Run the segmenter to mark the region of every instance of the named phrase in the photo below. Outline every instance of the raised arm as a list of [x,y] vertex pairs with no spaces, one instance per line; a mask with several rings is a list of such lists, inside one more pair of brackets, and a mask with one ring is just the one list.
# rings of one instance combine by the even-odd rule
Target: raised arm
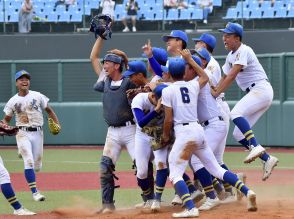
[[96,40],[91,52],[90,57],[90,61],[91,59],[92,66],[94,70],[97,75],[98,77],[103,69],[103,67],[100,61],[100,54],[103,43],[103,39],[99,37]]

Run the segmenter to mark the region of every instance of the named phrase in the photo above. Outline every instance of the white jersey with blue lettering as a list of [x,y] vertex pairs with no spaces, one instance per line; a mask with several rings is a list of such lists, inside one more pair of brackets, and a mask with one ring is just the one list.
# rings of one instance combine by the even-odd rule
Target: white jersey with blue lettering
[[224,74],[228,74],[234,65],[238,64],[243,66],[242,70],[238,74],[236,78],[236,81],[239,87],[244,91],[253,83],[260,81],[264,79],[268,79],[268,78],[262,66],[259,62],[252,48],[244,44],[241,44],[241,45],[235,52],[231,51],[228,55],[225,63],[222,67]]
[[167,87],[162,91],[162,104],[168,107],[173,107],[173,113],[174,125],[185,123],[194,122],[198,121],[197,107],[198,97],[200,89],[198,81],[193,80],[188,82],[182,81],[177,81],[173,83]]
[[213,56],[211,56],[211,59],[207,65],[205,69],[204,69],[213,85],[216,86],[218,85],[216,84],[218,84],[220,80],[222,75],[221,74],[221,69],[219,63],[215,60]]

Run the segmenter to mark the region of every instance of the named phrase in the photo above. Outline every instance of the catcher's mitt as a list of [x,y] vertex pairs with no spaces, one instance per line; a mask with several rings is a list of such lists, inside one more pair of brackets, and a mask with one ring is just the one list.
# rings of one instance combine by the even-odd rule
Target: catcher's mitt
[[130,89],[126,91],[127,97],[128,99],[132,100],[136,95],[140,93],[144,93],[151,92],[151,89],[148,87],[147,86],[145,87],[142,86],[142,87],[131,89]]
[[60,124],[55,123],[53,119],[52,118],[48,118],[48,123],[49,131],[54,135],[60,134],[59,133],[61,129],[62,128],[58,125]]
[[95,38],[97,38],[99,35],[102,39],[106,40],[110,39],[112,34],[111,27],[112,18],[108,15],[95,15],[97,16],[93,17],[90,23],[90,32],[92,32],[95,34]]
[[147,134],[147,135],[152,137],[151,142],[151,146],[153,151],[155,151],[165,147],[168,144],[163,144],[162,137],[161,138],[163,130],[161,126],[146,126],[142,128],[142,132]]
[[8,125],[2,121],[0,121],[0,136],[15,136],[18,132],[19,128],[15,126],[10,126]]

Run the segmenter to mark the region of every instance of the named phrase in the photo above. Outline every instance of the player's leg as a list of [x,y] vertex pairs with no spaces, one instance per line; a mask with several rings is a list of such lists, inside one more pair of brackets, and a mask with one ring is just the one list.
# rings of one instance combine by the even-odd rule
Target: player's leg
[[1,156],[0,157],[0,181],[1,189],[2,193],[8,202],[14,210],[14,214],[17,215],[34,215],[35,213],[28,210],[24,208],[21,204],[17,199],[14,191],[12,187],[10,178],[9,174],[7,170],[4,166]]
[[204,166],[209,172],[211,174],[215,177],[224,181],[228,183],[236,188],[240,191],[246,196],[247,196],[248,202],[248,203],[247,207],[248,211],[255,211],[257,210],[256,201],[256,194],[245,185],[242,181],[238,179],[237,175],[228,170],[226,170],[220,166],[217,162],[217,161],[213,155],[213,153],[209,147],[204,147],[200,149],[195,151],[195,155],[197,156]]
[[[265,152],[265,150],[258,142],[252,130],[252,126],[248,120],[248,116],[251,116],[257,113],[259,117],[270,107],[273,97],[273,91],[271,86],[268,82],[264,81],[259,83],[246,95],[235,105],[231,112],[231,118],[234,123],[239,129],[243,134],[243,135],[250,144],[250,148],[251,150],[249,154],[244,161],[246,163],[250,163]],[[238,139],[239,141],[242,139]]]
[[159,210],[160,208],[161,197],[164,190],[169,171],[167,165],[167,159],[168,151],[168,147],[165,147],[165,148],[158,150],[154,151],[154,160],[156,168],[156,179],[155,183],[156,187],[156,191],[155,193],[154,200],[151,207],[152,210],[155,211]]

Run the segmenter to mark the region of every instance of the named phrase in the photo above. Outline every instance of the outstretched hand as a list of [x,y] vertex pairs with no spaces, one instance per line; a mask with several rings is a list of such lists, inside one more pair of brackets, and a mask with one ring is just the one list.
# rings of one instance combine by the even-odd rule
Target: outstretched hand
[[153,56],[151,42],[149,38],[147,42],[142,48],[143,52],[144,52],[144,55],[145,53],[147,57],[150,58]]
[[187,61],[190,61],[188,60],[192,59],[192,54],[191,56],[190,50],[186,49],[182,50],[178,50],[182,57]]

